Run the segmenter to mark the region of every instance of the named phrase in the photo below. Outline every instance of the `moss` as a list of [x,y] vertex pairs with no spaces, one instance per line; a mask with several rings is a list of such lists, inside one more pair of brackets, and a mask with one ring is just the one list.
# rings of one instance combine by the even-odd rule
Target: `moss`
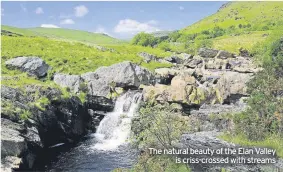
[[189,94],[189,99],[191,103],[196,104],[201,104],[201,102],[205,100],[205,95],[204,91],[200,88],[196,87],[198,88],[193,88],[193,89],[190,95]]
[[39,99],[35,101],[37,102],[34,102],[34,105],[39,109],[43,111],[45,111],[45,107],[50,104],[50,100],[46,97],[44,97],[46,96],[42,97]]
[[218,103],[222,104],[223,103],[223,99],[220,92],[218,88],[215,88],[215,93]]
[[82,103],[85,103],[86,101],[86,97],[87,93],[83,92],[80,92],[78,95],[79,98]]
[[25,120],[26,120],[31,116],[31,112],[27,110],[23,110],[23,111],[20,115],[20,119]]

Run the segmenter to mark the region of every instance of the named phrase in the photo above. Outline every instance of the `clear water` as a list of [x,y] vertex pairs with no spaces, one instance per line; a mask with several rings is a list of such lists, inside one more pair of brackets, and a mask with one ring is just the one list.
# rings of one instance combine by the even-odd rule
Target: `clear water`
[[129,138],[131,131],[131,120],[135,113],[139,103],[141,97],[141,93],[135,92],[128,92],[118,98],[115,105],[114,111],[107,113],[101,122],[97,129],[96,133],[89,135],[85,141],[84,141],[78,146],[65,153],[61,153],[56,160],[47,171],[59,171],[82,172],[108,172],[116,168],[131,168],[136,161],[138,153],[136,149],[132,148],[129,142]]

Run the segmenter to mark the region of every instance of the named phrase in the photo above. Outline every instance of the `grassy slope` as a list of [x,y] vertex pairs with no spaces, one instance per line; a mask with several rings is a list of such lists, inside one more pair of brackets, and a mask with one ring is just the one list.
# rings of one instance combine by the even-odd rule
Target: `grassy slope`
[[[126,45],[113,45],[108,47],[115,49],[115,52],[106,51],[106,52],[101,51],[96,48],[92,46],[80,43],[60,41],[41,37],[16,37],[2,36],[2,55],[1,59],[2,65],[2,76],[23,76],[23,78],[19,77],[19,84],[15,81],[3,80],[1,84],[5,84],[11,85],[11,82],[15,82],[13,86],[22,85],[25,83],[34,82],[32,81],[27,81],[28,77],[27,77],[19,71],[15,70],[8,70],[5,66],[5,61],[12,58],[20,56],[37,56],[42,58],[48,64],[52,67],[52,72],[59,72],[71,74],[81,74],[86,72],[95,71],[98,67],[103,66],[107,66],[124,61],[131,61],[135,63],[140,63],[143,59],[137,55],[138,52],[145,51],[149,53],[154,54],[160,57],[164,57],[170,55],[170,53],[167,53],[159,49],[155,49],[147,47],[134,46]],[[160,67],[169,67],[170,65],[163,63],[151,62],[149,63],[142,63],[142,67],[143,66],[151,70]]]
[[32,31],[26,29],[14,27],[5,25],[1,25],[1,30],[3,30],[11,32],[22,35],[27,36],[37,36],[37,34]]
[[39,34],[42,35],[53,38],[56,38],[70,40],[88,43],[105,44],[112,44],[123,43],[124,41],[119,40],[104,34],[94,33],[83,31],[67,29],[57,28],[31,28],[27,30],[29,30]]
[[93,33],[84,31],[75,30],[59,28],[33,28],[25,29],[2,25],[2,30],[4,30],[19,34],[26,36],[42,36],[54,39],[56,39],[68,41],[73,41],[92,44],[116,44],[125,43],[125,41],[119,40],[111,37],[107,35],[97,33]]
[[[231,52],[238,53],[239,48],[243,47],[250,50],[258,43],[263,43],[268,36],[264,37],[263,35],[268,34],[272,34],[273,30],[282,29],[283,23],[283,2],[230,2],[225,7],[220,9],[217,13],[205,18],[194,24],[185,28],[180,31],[183,35],[184,34],[200,33],[205,30],[211,30],[215,27],[218,26],[225,29],[229,28],[231,26],[235,26],[238,35],[232,34],[227,35],[213,39],[213,48],[226,50]],[[240,29],[238,25],[246,25],[251,24],[251,28],[247,29]]]
[[223,28],[227,28],[232,25],[237,26],[240,24],[244,25],[245,24],[251,24],[254,30],[258,30],[264,26],[269,26],[270,28],[273,23],[277,25],[283,25],[283,2],[232,2],[227,5],[227,7],[221,9],[216,13],[194,24],[183,29],[181,33],[198,33],[203,30],[207,30],[211,29],[216,26]]

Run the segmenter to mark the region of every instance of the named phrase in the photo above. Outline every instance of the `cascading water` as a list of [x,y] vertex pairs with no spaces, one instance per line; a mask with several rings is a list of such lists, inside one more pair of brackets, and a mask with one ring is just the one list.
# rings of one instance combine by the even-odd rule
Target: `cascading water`
[[115,107],[113,112],[107,113],[103,120],[100,123],[100,124],[97,129],[95,136],[96,137],[98,142],[94,145],[94,148],[100,150],[111,150],[115,149],[120,145],[121,145],[126,142],[130,134],[131,128],[131,120],[139,103],[141,97],[141,93],[137,92],[128,92],[118,98],[115,104]]
[[96,171],[99,172],[107,172],[111,171],[116,168],[129,168],[135,163],[137,159],[137,155],[138,151],[130,146],[128,141],[131,131],[131,121],[134,116],[140,101],[141,97],[141,93],[136,91],[129,91],[117,98],[113,112],[106,113],[105,116],[98,126],[96,133],[90,135],[87,140],[83,142],[78,146],[74,148],[70,151],[60,155],[57,160],[48,171],[64,171],[77,172],[75,171],[90,172]]

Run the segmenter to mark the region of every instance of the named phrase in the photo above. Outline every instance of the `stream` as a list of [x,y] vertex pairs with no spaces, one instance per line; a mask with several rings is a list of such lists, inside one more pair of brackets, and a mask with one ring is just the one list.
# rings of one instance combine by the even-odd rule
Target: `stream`
[[117,98],[113,112],[106,113],[105,116],[99,125],[96,132],[85,137],[87,138],[75,147],[65,152],[60,153],[47,169],[46,171],[52,172],[59,171],[82,172],[108,172],[113,170],[116,168],[131,168],[137,160],[138,155],[138,151],[130,145],[129,141],[129,137],[131,133],[131,121],[138,107],[141,97],[141,93],[132,91],[128,91],[128,92]]

